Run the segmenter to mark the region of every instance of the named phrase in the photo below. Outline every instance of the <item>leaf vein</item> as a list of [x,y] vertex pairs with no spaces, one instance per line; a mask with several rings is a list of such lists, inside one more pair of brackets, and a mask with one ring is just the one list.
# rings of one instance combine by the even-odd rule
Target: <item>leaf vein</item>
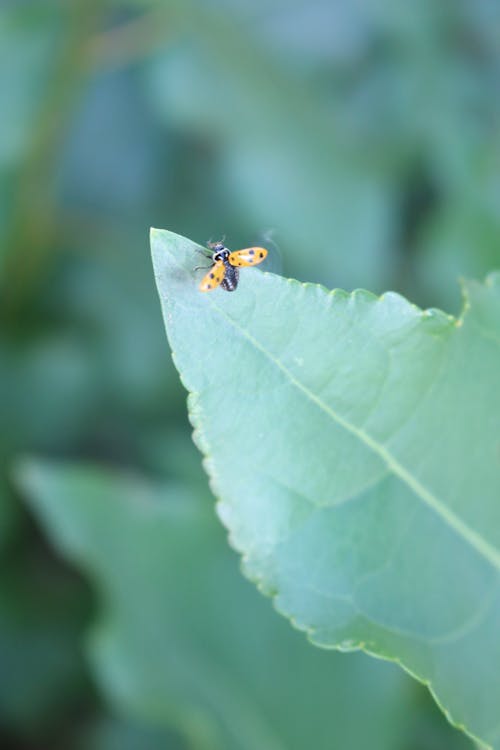
[[220,307],[215,302],[211,302],[215,310],[257,350],[261,352],[270,362],[282,372],[292,385],[336,423],[348,432],[356,437],[367,447],[384,461],[390,471],[412,490],[415,495],[496,569],[500,572],[500,552],[476,531],[470,527],[412,474],[387,448],[362,429],[353,424],[324,402],[305,385],[277,358],[269,351],[253,336],[243,328]]

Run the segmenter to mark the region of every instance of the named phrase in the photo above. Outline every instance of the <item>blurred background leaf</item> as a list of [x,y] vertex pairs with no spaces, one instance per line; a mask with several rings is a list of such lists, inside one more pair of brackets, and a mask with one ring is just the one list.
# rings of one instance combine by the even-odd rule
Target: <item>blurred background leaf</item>
[[[112,714],[82,652],[81,640],[95,609],[96,584],[76,573],[58,555],[11,482],[12,465],[20,453],[90,460],[144,472],[152,482],[189,482],[193,496],[205,498],[205,478],[193,470],[199,459],[190,443],[184,395],[169,358],[149,260],[148,226],[164,226],[202,242],[226,234],[229,247],[247,246],[272,232],[274,261],[288,274],[334,286],[396,289],[416,302],[458,311],[457,275],[481,276],[500,263],[498,209],[500,8],[496,0],[403,4],[388,0],[285,2],[278,0],[4,0],[0,5],[0,334],[0,468],[0,554],[3,566],[0,617],[0,745],[19,747],[125,747],[170,742],[142,722]],[[457,738],[415,685],[423,709],[412,712],[412,749],[456,747]]]

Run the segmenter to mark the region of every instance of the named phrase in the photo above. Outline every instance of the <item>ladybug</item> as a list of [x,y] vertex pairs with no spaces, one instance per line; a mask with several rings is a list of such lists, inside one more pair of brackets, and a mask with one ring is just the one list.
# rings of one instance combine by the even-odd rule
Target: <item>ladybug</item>
[[268,252],[265,248],[257,247],[252,247],[232,252],[221,242],[209,243],[209,248],[213,251],[211,255],[213,264],[208,272],[202,280],[199,286],[199,290],[203,292],[211,291],[220,286],[226,291],[231,292],[237,289],[239,278],[239,268],[245,266],[251,266],[260,264],[266,257]]

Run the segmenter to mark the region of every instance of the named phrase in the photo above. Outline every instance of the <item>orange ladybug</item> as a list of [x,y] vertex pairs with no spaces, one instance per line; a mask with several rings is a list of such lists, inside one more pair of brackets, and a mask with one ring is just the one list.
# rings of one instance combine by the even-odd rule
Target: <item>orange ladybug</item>
[[252,247],[232,252],[221,242],[208,245],[213,252],[211,256],[213,264],[209,271],[202,280],[199,286],[199,290],[203,292],[211,291],[220,286],[226,291],[231,292],[237,288],[239,279],[239,268],[245,266],[250,266],[257,265],[263,261],[269,252],[264,248],[258,247]]

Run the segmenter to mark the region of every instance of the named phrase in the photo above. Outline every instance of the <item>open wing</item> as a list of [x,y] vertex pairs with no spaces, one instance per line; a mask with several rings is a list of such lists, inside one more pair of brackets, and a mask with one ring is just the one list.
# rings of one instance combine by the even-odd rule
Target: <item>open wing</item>
[[233,266],[239,267],[256,265],[262,262],[266,257],[268,252],[265,248],[257,247],[252,247],[230,253],[229,258],[229,263]]
[[199,290],[203,292],[211,291],[220,285],[225,275],[225,268],[223,262],[216,262],[211,268],[210,270],[204,277],[200,283]]

